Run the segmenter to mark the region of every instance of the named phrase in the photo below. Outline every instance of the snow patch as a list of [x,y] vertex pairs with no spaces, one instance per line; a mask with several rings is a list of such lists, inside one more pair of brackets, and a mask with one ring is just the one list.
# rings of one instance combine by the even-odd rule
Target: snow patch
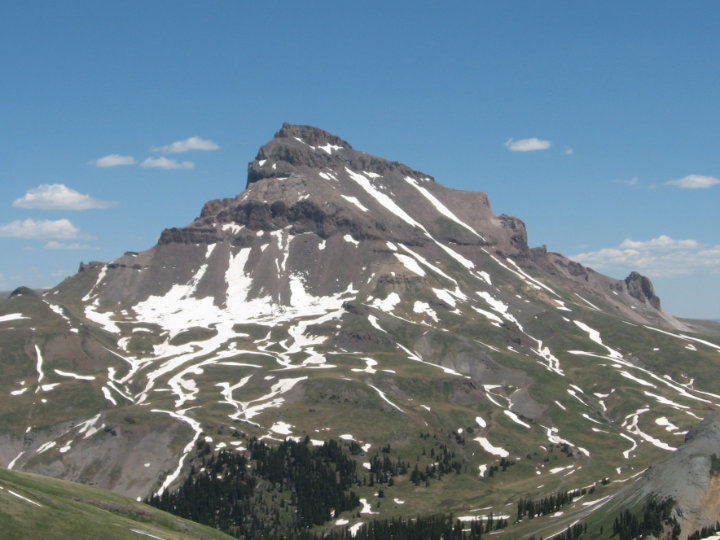
[[332,156],[332,152],[335,151],[342,149],[343,147],[327,143],[326,145],[322,146],[319,145],[313,148],[322,150],[328,154]]
[[503,458],[507,457],[510,455],[508,451],[500,447],[497,447],[490,443],[487,438],[483,437],[478,437],[473,440],[477,441],[484,450],[489,453]]
[[269,429],[273,432],[283,435],[292,435],[292,428],[294,426],[282,421],[278,421],[273,424]]
[[392,312],[397,305],[401,301],[400,297],[396,292],[392,292],[383,300],[379,299],[375,299],[372,304],[372,306],[381,310],[385,312]]
[[371,507],[367,500],[368,499],[362,498],[358,500],[362,504],[362,509],[360,510],[360,514],[379,514],[376,512],[372,512]]
[[666,417],[660,417],[655,420],[655,424],[665,427],[666,431],[670,432],[675,431],[679,429],[676,425],[672,424]]
[[384,333],[387,333],[379,324],[376,317],[375,316],[370,314],[369,316],[368,314],[368,319],[371,325],[372,326],[376,329]]
[[375,390],[383,400],[396,409],[404,414],[405,414],[405,411],[386,397],[385,393],[376,387],[370,384],[367,386],[369,386]]
[[43,507],[43,505],[25,497],[7,488],[0,486],[0,491],[5,491],[11,495],[17,498],[35,506],[39,507]]
[[95,376],[84,375],[80,375],[75,373],[63,371],[58,369],[54,369],[55,373],[61,376],[72,378],[78,380],[84,380],[88,381],[95,380]]
[[368,357],[361,358],[366,362],[366,367],[363,369],[356,368],[352,368],[351,371],[356,372],[364,372],[369,374],[373,374],[377,372],[374,368],[378,363],[378,362]]
[[359,245],[359,241],[356,241],[350,234],[346,234],[343,238],[346,242],[351,243],[357,247]]
[[[222,229],[224,231],[230,231],[232,235],[236,235],[245,227],[234,223],[229,223],[227,224],[223,224]],[[210,255],[208,254],[207,253],[206,258]]]
[[456,223],[465,228],[473,234],[481,239],[484,239],[476,230],[458,218],[442,203],[425,188],[419,185],[416,180],[406,175],[405,181],[409,184],[417,189],[435,208],[439,212]]
[[456,306],[456,299],[451,295],[449,291],[442,289],[432,288],[433,291],[440,300],[448,304],[455,309]]
[[420,276],[424,277],[426,274],[420,265],[417,260],[407,255],[399,253],[394,253],[395,257],[409,270],[414,273]]
[[506,415],[512,420],[516,423],[528,429],[532,428],[531,427],[530,425],[523,421],[513,412],[509,410],[503,410],[504,414]]
[[417,227],[427,233],[427,231],[420,223],[415,220],[394,202],[390,197],[376,189],[372,184],[369,178],[363,174],[357,173],[346,167],[345,170],[353,181],[354,181],[373,198],[385,208],[393,214],[412,226]]
[[413,312],[416,313],[421,314],[423,313],[427,315],[431,318],[436,322],[438,322],[438,318],[436,312],[432,309],[428,303],[419,301],[415,301],[413,308]]
[[183,450],[183,454],[175,471],[168,475],[161,486],[156,493],[156,496],[161,496],[167,489],[179,476],[183,468],[185,460],[194,447],[197,440],[202,433],[202,429],[199,423],[185,414],[188,410],[180,410],[175,412],[166,410],[151,409],[151,412],[165,413],[190,425],[194,432],[194,435],[186,445]]
[[605,345],[602,340],[599,332],[593,329],[584,323],[576,320],[574,324],[587,333],[590,339],[600,345],[608,351],[610,357],[617,359],[623,359],[622,355],[618,352]]
[[352,196],[350,196],[342,195],[343,198],[350,202],[364,212],[368,212],[368,209],[360,203],[360,202],[356,197]]

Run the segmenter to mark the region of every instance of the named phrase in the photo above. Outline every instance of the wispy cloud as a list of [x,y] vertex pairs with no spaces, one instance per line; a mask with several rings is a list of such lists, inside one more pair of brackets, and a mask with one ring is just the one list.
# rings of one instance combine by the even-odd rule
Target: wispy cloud
[[137,163],[133,156],[125,156],[117,154],[111,154],[102,157],[96,160],[88,162],[89,165],[94,165],[98,167],[111,167],[127,165],[133,165]]
[[639,184],[639,179],[638,177],[634,177],[630,179],[618,179],[614,182],[619,183],[631,186],[635,186]]
[[696,249],[700,246],[697,241],[692,239],[684,240],[675,240],[666,235],[660,235],[659,237],[646,241],[635,241],[629,238],[625,239],[619,246],[623,249],[645,251],[668,251],[688,249]]
[[67,219],[62,219],[56,220],[37,220],[30,219],[22,220],[16,220],[8,224],[0,225],[0,237],[22,238],[29,239],[73,239],[78,237],[79,230]]
[[692,239],[676,240],[666,235],[661,236],[645,241],[637,241],[627,238],[617,248],[605,248],[572,256],[571,258],[597,270],[624,272],[637,270],[652,277],[675,277],[706,273],[720,273],[720,245],[705,246]]
[[665,184],[679,187],[685,189],[702,189],[709,188],[716,184],[720,183],[720,179],[710,176],[696,175],[692,174],[679,179],[667,181]]
[[220,148],[218,144],[211,140],[202,138],[197,136],[193,136],[181,141],[176,141],[168,145],[150,148],[153,152],[166,153],[182,153],[195,150],[204,151],[210,151],[217,150]]
[[544,150],[549,149],[552,145],[551,141],[537,139],[539,138],[530,138],[517,140],[509,139],[504,143],[505,147],[511,151],[517,151],[522,152]]
[[116,205],[116,202],[96,200],[89,195],[82,194],[62,184],[43,184],[35,188],[30,189],[23,197],[16,199],[13,203],[14,207],[29,209],[58,210],[82,210],[108,208]]
[[176,160],[163,157],[159,157],[155,158],[149,157],[141,163],[141,166],[145,168],[157,168],[169,170],[184,169],[193,169],[195,165],[190,161],[184,161],[180,162]]
[[568,147],[567,146],[564,152],[564,155],[572,155],[574,154],[574,150],[572,148]]
[[45,249],[58,250],[83,250],[92,249],[92,246],[86,244],[74,243],[70,243],[70,244],[58,241],[53,240],[46,243],[44,247]]

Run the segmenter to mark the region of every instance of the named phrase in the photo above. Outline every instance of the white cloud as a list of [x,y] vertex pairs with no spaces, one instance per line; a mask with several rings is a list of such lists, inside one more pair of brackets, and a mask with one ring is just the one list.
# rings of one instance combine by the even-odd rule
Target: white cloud
[[632,186],[638,185],[639,181],[639,180],[638,176],[630,179],[619,179],[615,181],[618,183],[620,183]]
[[57,210],[82,210],[102,208],[107,208],[118,204],[114,202],[97,200],[88,195],[82,194],[61,184],[42,184],[36,188],[32,188],[22,197],[13,202],[14,207],[30,209]]
[[181,141],[176,141],[170,144],[159,147],[154,147],[150,149],[154,152],[167,153],[182,153],[194,150],[208,151],[219,150],[219,145],[210,139],[203,139],[197,136],[193,136]]
[[94,165],[98,167],[112,167],[126,165],[133,165],[137,163],[133,156],[126,156],[115,154],[111,154],[102,157],[96,160],[88,162],[89,165]]
[[142,162],[141,166],[147,168],[159,168],[168,170],[179,169],[193,169],[195,165],[190,161],[179,162],[173,159],[169,159],[165,157],[154,158],[150,157]]
[[539,138],[534,138],[522,139],[516,141],[511,138],[504,143],[505,147],[512,151],[521,151],[519,152],[544,150],[549,149],[552,145],[551,141],[537,139]]
[[673,185],[685,189],[700,189],[709,188],[716,184],[720,183],[720,179],[711,176],[695,175],[689,175],[679,179],[667,181],[665,185]]
[[60,250],[81,250],[92,249],[92,246],[86,244],[74,243],[69,244],[53,240],[46,243],[44,247],[45,249]]
[[622,249],[626,249],[642,251],[664,251],[688,249],[696,249],[700,246],[697,241],[691,239],[685,240],[674,240],[665,234],[658,237],[647,241],[634,241],[628,237],[618,246]]
[[574,154],[574,150],[572,148],[568,147],[567,147],[564,152],[564,155],[572,155]]
[[572,256],[572,259],[595,269],[609,272],[613,271],[625,273],[635,269],[652,277],[675,277],[706,273],[720,273],[720,245],[712,246],[704,246],[692,239],[682,240],[675,240],[666,235],[644,241],[637,241],[627,238],[616,248],[605,248]]
[[0,237],[6,237],[32,239],[48,239],[52,238],[61,239],[70,239],[77,238],[79,231],[69,220],[64,218],[57,220],[39,220],[27,219],[23,221],[17,220],[4,225],[0,225]]

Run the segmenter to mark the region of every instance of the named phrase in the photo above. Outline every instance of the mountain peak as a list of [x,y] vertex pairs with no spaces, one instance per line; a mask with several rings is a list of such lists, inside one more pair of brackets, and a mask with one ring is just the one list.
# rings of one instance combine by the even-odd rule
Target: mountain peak
[[284,123],[281,129],[274,136],[275,139],[289,138],[300,139],[309,145],[321,147],[327,145],[338,146],[345,148],[352,149],[351,145],[342,139],[319,128],[306,125],[297,125]]
[[267,178],[284,178],[299,174],[307,173],[309,169],[342,171],[346,167],[356,170],[367,171],[382,177],[391,172],[397,172],[404,176],[420,177],[434,179],[401,163],[387,160],[356,150],[346,141],[321,129],[311,126],[284,123],[282,127],[268,143],[261,147],[253,161],[248,164],[248,185]]

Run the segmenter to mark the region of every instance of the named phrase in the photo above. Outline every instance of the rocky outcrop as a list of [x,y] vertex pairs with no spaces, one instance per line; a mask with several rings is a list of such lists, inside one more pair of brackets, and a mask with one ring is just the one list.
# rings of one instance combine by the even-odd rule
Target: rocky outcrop
[[23,286],[17,288],[10,293],[10,297],[23,296],[37,296],[37,293],[31,289],[27,287]]
[[529,256],[530,254],[527,241],[527,234],[526,227],[523,221],[517,218],[503,214],[499,216],[499,218],[504,228],[510,232],[510,245],[522,255]]
[[267,203],[251,202],[223,210],[216,217],[221,222],[230,222],[245,226],[251,230],[256,231],[260,230],[269,231],[279,230],[291,225],[293,234],[301,234],[307,232],[312,232],[323,238],[327,238],[333,233],[339,232],[352,234],[356,239],[379,239],[386,230],[381,223],[362,223],[355,220],[340,208],[334,208],[322,207],[310,200],[304,200],[292,205],[288,205],[282,201],[276,201],[271,204]]
[[383,176],[391,172],[406,176],[422,176],[431,178],[400,163],[390,161],[368,154],[354,150],[350,144],[338,137],[316,127],[300,125],[292,125],[286,123],[273,139],[260,149],[254,161],[249,164],[247,185],[268,178],[280,178],[289,176],[299,168],[324,169],[342,168],[346,166],[354,170],[368,171]]
[[78,273],[85,272],[91,270],[99,269],[107,265],[107,263],[99,261],[91,261],[87,263],[81,262],[78,268]]
[[174,243],[193,244],[211,244],[217,242],[222,239],[217,229],[213,228],[183,227],[185,228],[174,228],[166,229],[162,232],[158,242],[159,245]]
[[632,272],[624,280],[630,295],[644,303],[647,302],[656,309],[660,310],[660,298],[655,295],[654,288],[650,279],[636,272]]
[[714,525],[720,518],[720,411],[714,411],[687,433],[684,444],[669,457],[653,465],[635,482],[625,488],[616,495],[610,509],[630,507],[654,497],[658,500],[672,499],[676,503],[672,512],[682,526],[682,539],[704,527]]

